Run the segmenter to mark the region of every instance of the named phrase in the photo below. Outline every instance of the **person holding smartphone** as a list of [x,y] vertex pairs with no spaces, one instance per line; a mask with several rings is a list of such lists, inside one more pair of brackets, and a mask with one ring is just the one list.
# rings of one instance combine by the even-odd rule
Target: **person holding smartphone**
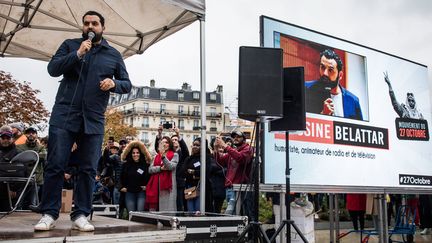
[[165,136],[161,138],[158,146],[157,153],[149,168],[149,172],[151,175],[150,179],[147,185],[146,196],[146,205],[150,211],[176,211],[176,197],[177,191],[175,173],[177,165],[179,159],[178,154],[174,152],[173,142],[169,136]]

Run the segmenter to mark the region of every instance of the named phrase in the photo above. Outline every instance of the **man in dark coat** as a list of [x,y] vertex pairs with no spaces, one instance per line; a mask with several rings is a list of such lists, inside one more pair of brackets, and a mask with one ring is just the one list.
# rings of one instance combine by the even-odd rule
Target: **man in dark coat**
[[44,187],[41,204],[41,212],[43,216],[35,226],[35,230],[49,230],[53,228],[61,207],[61,199],[64,171],[69,161],[72,145],[77,143],[77,160],[78,164],[77,179],[74,192],[74,209],[70,216],[73,223],[73,228],[82,231],[94,231],[94,226],[89,223],[86,217],[90,214],[92,206],[92,196],[98,160],[101,155],[101,145],[103,141],[105,113],[109,98],[111,92],[122,94],[130,92],[131,88],[131,83],[124,63],[121,54],[109,44],[102,36],[105,22],[102,15],[94,11],[89,11],[83,15],[83,38],[68,39],[63,42],[51,60],[48,65],[48,71],[51,76],[56,77],[63,75],[57,94],[50,121],[47,163],[44,174]]
[[316,80],[305,82],[306,90],[306,111],[318,114],[343,117],[352,119],[363,120],[360,104],[358,97],[340,85],[340,81],[344,76],[342,59],[333,50],[327,49],[320,53],[319,70],[320,78]]
[[[14,143],[13,139],[13,135],[11,127],[7,126],[2,126],[0,129],[0,162],[10,162],[12,158],[16,156],[18,152]],[[0,211],[2,212],[9,211],[10,209],[8,192],[6,187],[4,183],[0,183]],[[11,197],[15,196],[15,192],[11,192]]]

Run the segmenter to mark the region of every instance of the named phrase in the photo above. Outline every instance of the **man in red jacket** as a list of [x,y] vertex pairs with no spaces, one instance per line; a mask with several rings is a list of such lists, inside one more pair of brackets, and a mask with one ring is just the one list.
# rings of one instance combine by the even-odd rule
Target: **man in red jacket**
[[[232,189],[232,184],[245,184],[249,183],[249,178],[253,153],[250,145],[246,143],[246,137],[241,131],[233,131],[231,134],[233,141],[234,148],[227,145],[220,136],[216,137],[215,144],[215,149],[217,152],[220,147],[225,152],[216,154],[216,159],[219,164],[227,168],[227,173],[225,176],[225,186],[227,193],[227,198],[228,206],[225,212],[227,214],[232,214],[235,212],[236,194]],[[243,215],[252,216],[251,210],[252,208],[252,197],[251,193],[243,192],[241,196],[242,203]]]

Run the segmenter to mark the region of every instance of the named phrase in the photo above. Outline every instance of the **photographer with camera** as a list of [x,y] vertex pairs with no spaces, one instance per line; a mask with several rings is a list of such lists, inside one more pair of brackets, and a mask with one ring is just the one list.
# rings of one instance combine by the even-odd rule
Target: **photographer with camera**
[[[251,163],[253,155],[253,152],[249,144],[247,144],[245,135],[240,131],[233,131],[231,134],[235,148],[231,147],[224,141],[222,137],[217,136],[214,144],[216,153],[215,152],[216,161],[221,165],[227,167],[227,172],[225,182],[225,186],[227,193],[227,198],[228,206],[225,214],[235,214],[235,206],[236,194],[232,188],[232,184],[245,184],[249,183],[249,176],[251,168]],[[243,214],[249,217],[252,216],[251,209],[252,211],[252,201],[249,195],[251,193],[244,192],[241,197],[245,202],[242,204]]]

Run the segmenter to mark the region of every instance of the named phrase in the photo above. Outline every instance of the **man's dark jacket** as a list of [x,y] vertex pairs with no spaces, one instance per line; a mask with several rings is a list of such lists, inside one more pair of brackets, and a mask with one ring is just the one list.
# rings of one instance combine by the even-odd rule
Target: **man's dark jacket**
[[[324,99],[330,98],[330,91],[325,92],[322,86],[319,81],[315,80],[313,81],[309,81],[305,82],[306,90],[306,111],[318,114],[322,111]],[[347,118],[355,119],[359,120],[363,120],[363,118],[359,100],[359,98],[355,95],[343,87],[339,86],[341,90],[343,106],[344,117]]]
[[[110,92],[122,94],[130,92],[131,88],[131,83],[123,60],[119,52],[108,44],[106,40],[102,39],[101,44],[93,46],[87,54],[81,59],[78,57],[77,52],[83,39],[79,38],[76,39],[69,39],[63,42],[51,60],[48,65],[48,71],[51,76],[56,77],[63,75],[57,94],[50,121],[50,125],[52,125],[66,129],[73,132],[79,132],[83,123],[85,134],[104,134],[104,114],[109,100]],[[106,78],[114,79],[115,87],[108,91],[102,91],[99,83]]]

